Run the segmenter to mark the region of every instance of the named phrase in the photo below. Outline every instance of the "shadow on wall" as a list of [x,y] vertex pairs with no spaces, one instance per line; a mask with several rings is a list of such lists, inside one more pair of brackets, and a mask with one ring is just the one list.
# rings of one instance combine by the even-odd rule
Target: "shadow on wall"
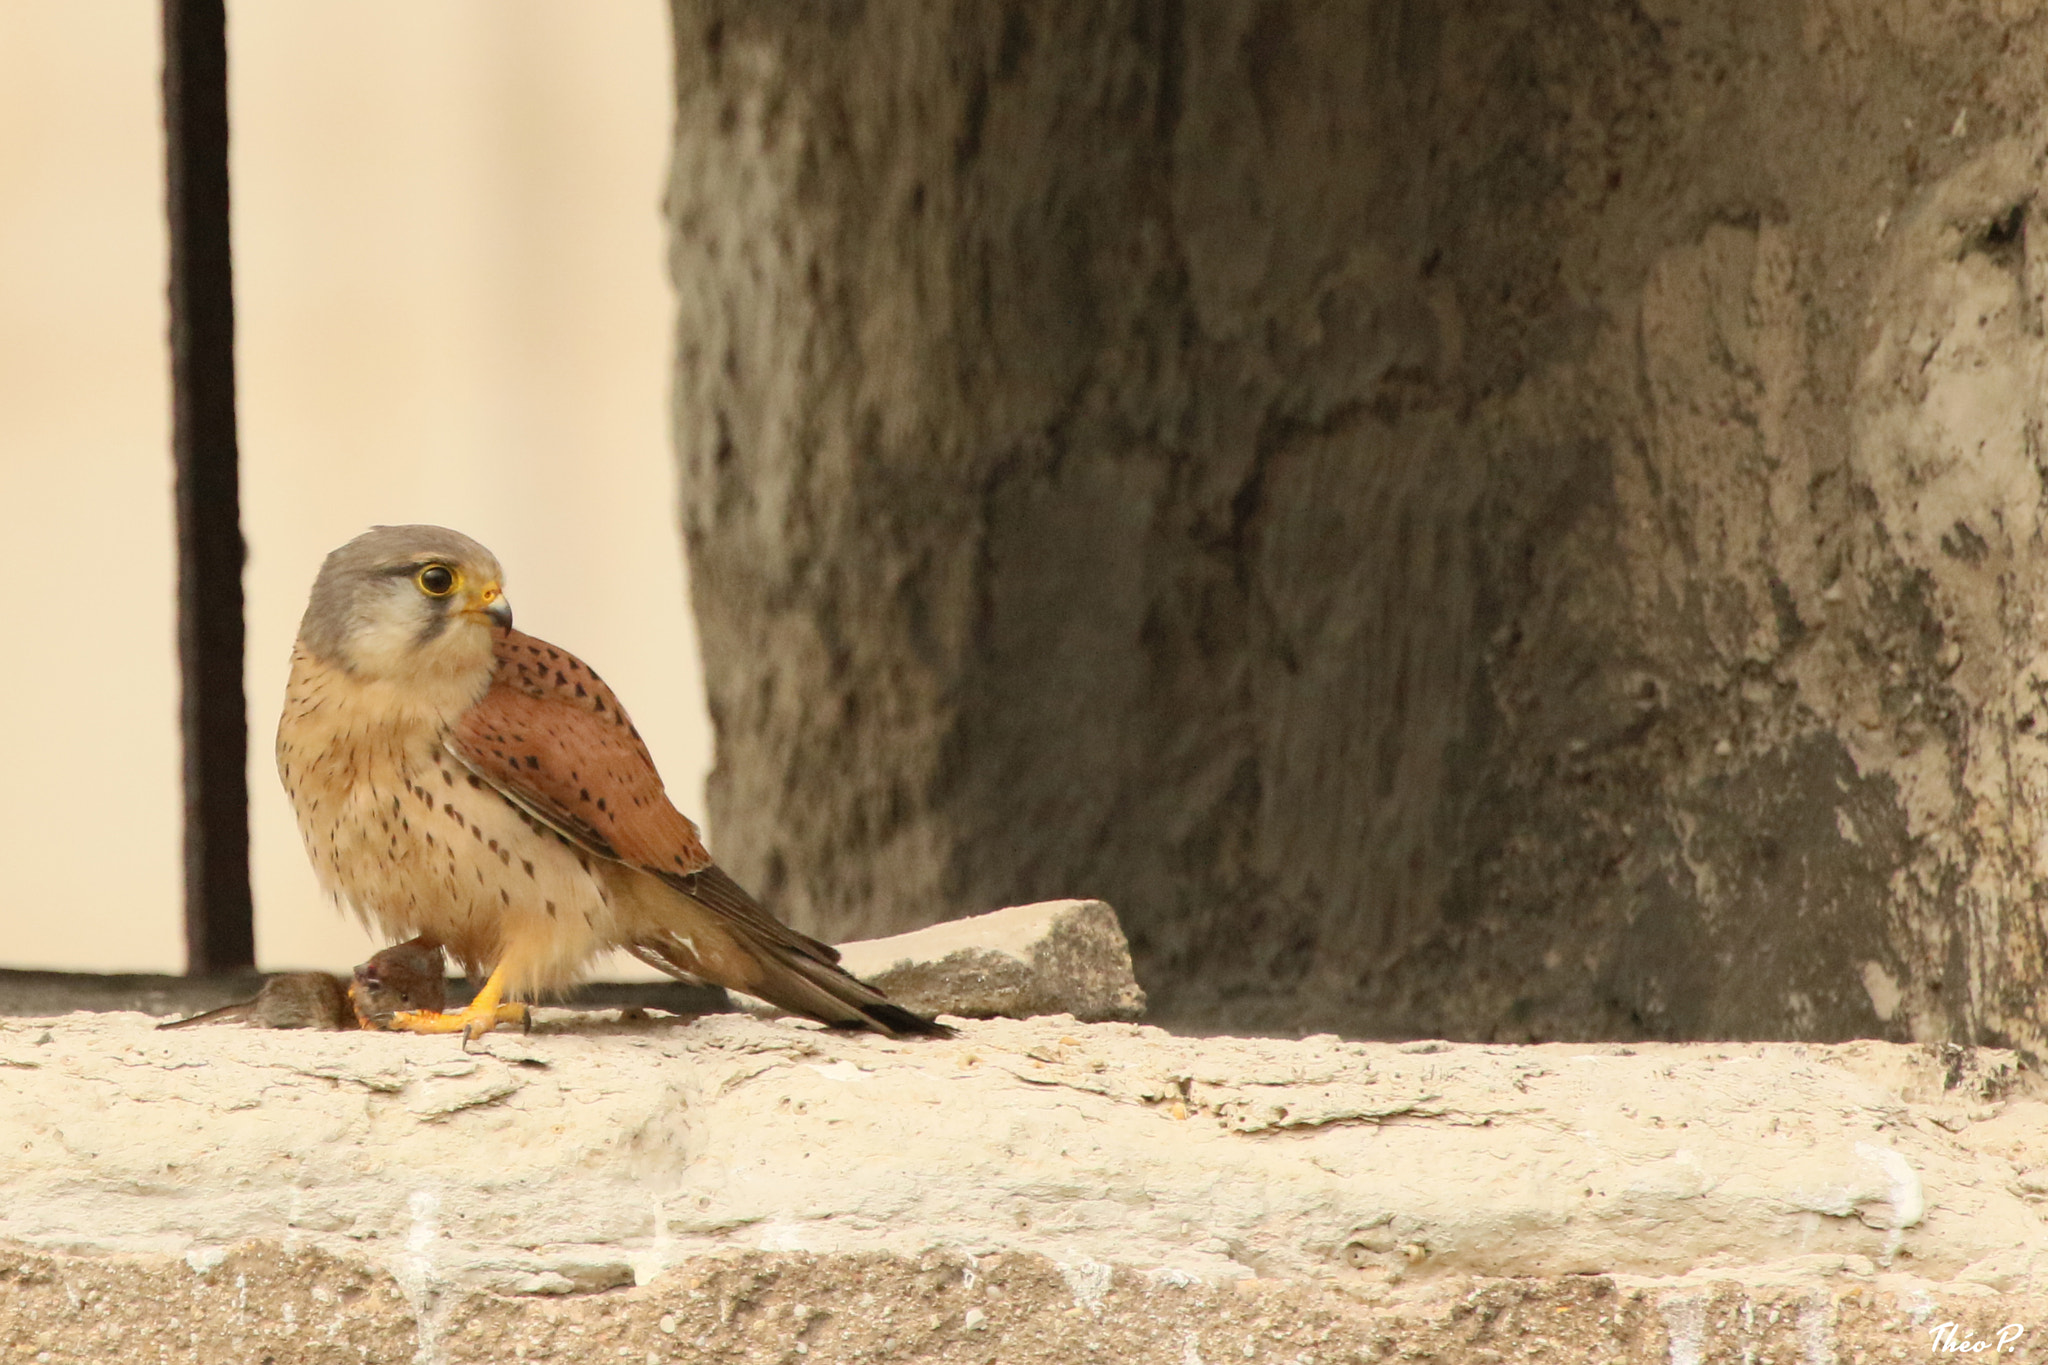
[[2033,824],[2040,287],[2030,253],[2047,20],[1689,3],[1564,16],[1543,5],[1055,4],[878,16],[675,3],[681,106],[670,201],[683,321],[676,427],[715,714],[729,761],[711,782],[726,863],[819,933],[874,933],[1015,900],[1096,893],[1118,906],[1160,1017],[1243,1027],[1476,1037],[1885,1037],[2036,1042],[2041,978]]

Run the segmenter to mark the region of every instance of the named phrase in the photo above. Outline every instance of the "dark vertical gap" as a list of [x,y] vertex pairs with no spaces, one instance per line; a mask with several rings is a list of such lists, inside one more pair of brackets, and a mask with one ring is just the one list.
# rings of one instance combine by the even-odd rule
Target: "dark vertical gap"
[[244,548],[239,523],[229,212],[227,85],[224,0],[163,0],[164,95],[170,252],[169,287],[183,745],[185,912],[188,974],[228,972],[254,966],[253,918],[249,878],[242,575]]

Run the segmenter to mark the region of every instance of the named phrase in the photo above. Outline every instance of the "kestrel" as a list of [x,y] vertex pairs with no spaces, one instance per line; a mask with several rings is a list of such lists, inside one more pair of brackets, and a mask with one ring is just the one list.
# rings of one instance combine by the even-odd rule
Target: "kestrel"
[[608,686],[568,652],[514,630],[498,560],[478,542],[442,527],[376,527],[329,554],[318,575],[297,637],[277,743],[279,769],[319,883],[340,903],[392,940],[421,937],[444,946],[472,977],[489,974],[470,1006],[460,1012],[405,1011],[392,1016],[392,1028],[477,1035],[526,1016],[520,1001],[570,985],[599,953],[617,947],[682,980],[726,986],[831,1025],[866,1028],[887,1035],[950,1032],[839,969],[837,950],[784,926],[711,861],[692,822],[671,805],[647,748]]

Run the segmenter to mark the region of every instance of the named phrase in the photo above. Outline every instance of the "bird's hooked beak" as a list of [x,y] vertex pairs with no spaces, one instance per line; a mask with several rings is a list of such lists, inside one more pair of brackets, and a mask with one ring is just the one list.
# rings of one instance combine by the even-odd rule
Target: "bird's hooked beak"
[[467,611],[485,615],[493,625],[502,629],[510,629],[513,622],[513,613],[509,601],[504,595],[500,584],[491,581],[473,592]]

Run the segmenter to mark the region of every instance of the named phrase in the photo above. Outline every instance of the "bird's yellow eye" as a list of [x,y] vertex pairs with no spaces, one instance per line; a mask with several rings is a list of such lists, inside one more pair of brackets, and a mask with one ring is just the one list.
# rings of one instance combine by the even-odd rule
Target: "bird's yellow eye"
[[428,596],[438,598],[448,596],[457,586],[458,578],[454,571],[442,564],[430,564],[421,569],[416,576],[415,581],[420,590]]

